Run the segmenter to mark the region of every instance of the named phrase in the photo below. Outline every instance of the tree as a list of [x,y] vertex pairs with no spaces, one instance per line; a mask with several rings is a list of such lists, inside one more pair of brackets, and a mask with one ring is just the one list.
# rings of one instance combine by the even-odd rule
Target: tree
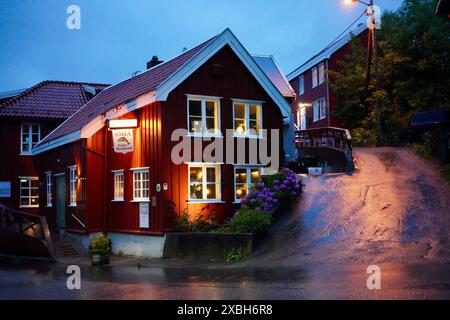
[[[364,79],[366,72],[366,50],[360,48],[356,41],[352,44],[353,52],[342,61],[343,73],[339,74],[330,71],[331,87],[337,98],[339,105],[334,115],[353,131],[356,143],[369,144],[398,144],[404,142],[408,122],[413,112],[439,108],[450,109],[450,103],[448,95],[450,84],[450,25],[448,19],[434,15],[437,0],[404,0],[402,5],[396,12],[384,12],[382,19],[382,28],[378,33],[380,60],[380,88],[376,90],[372,79],[367,89]],[[382,137],[377,124],[381,116],[386,120],[384,133]]]

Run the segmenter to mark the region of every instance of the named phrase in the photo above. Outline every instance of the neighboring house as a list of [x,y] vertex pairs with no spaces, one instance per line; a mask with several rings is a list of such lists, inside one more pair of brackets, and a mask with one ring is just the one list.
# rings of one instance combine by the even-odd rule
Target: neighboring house
[[37,170],[36,172],[31,154],[32,148],[44,137],[53,130],[73,113],[90,100],[97,90],[103,89],[106,85],[56,81],[44,81],[28,89],[0,93],[0,152],[1,156],[0,179],[0,203],[34,214],[38,213],[39,202],[38,187],[45,184],[45,180],[39,180]]
[[[48,178],[55,193],[48,204],[41,200],[41,213],[47,216],[50,223],[78,238],[85,247],[96,232],[107,232],[112,239],[115,252],[121,249],[124,253],[151,256],[161,256],[165,232],[171,229],[175,217],[187,213],[192,219],[201,214],[223,220],[231,217],[252,184],[258,180],[264,169],[261,162],[249,163],[249,144],[253,141],[273,142],[271,137],[261,137],[262,129],[276,129],[280,130],[278,155],[282,165],[284,160],[283,131],[289,129],[291,104],[287,99],[292,99],[294,94],[271,58],[253,58],[228,28],[220,34],[171,60],[157,65],[138,75],[107,88],[74,114],[33,149],[40,179]],[[223,139],[227,128],[234,134],[233,140],[245,142],[245,154],[234,154],[232,161],[212,163],[184,156],[184,162],[177,164],[172,161],[171,153],[178,141],[171,141],[171,135],[179,128],[185,129],[190,140],[209,139],[215,142]],[[200,142],[204,152],[210,142]],[[226,155],[233,154],[224,147]],[[244,160],[240,162],[238,157],[244,155]]]
[[351,44],[350,42],[353,37],[360,39],[362,46],[367,46],[368,42],[368,29],[366,24],[360,24],[357,29],[346,35],[338,39],[315,55],[288,75],[287,78],[297,94],[297,99],[292,108],[292,113],[295,118],[295,122],[298,128],[302,130],[311,128],[334,127],[340,127],[339,121],[332,116],[332,111],[339,106],[330,88],[328,77],[328,70],[332,70],[338,72],[342,70],[338,63],[351,53]]

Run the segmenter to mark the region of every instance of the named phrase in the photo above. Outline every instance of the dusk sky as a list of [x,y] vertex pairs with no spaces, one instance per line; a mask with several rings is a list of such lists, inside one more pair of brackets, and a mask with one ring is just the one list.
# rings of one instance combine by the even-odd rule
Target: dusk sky
[[[0,69],[2,73],[0,80],[0,92],[29,87],[43,80],[60,80],[109,83],[113,84],[131,76],[132,72],[145,70],[145,63],[155,54],[162,60],[167,60],[181,53],[183,47],[190,48],[221,32],[229,26],[251,54],[274,54],[277,63],[287,74],[325,46],[351,24],[365,10],[362,4],[345,5],[343,0],[317,0],[313,1],[299,0],[269,1],[181,0],[177,1],[121,0],[102,1],[98,0],[22,0],[0,0]],[[69,30],[66,26],[67,15],[66,10],[73,3],[81,8],[81,30]],[[381,9],[396,10],[401,4],[402,0],[376,0]]]

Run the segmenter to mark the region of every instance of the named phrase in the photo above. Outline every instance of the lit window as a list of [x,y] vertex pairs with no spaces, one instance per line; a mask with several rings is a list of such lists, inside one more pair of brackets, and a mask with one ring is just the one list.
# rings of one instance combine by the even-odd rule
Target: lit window
[[131,169],[133,172],[133,201],[149,201],[149,187],[150,181],[149,170],[150,169],[147,168],[143,169]]
[[9,181],[0,181],[0,198],[7,198],[11,197],[11,182]]
[[314,101],[313,104],[313,121],[315,122],[319,120],[319,101]]
[[326,99],[324,98],[322,98],[318,100],[313,102],[313,119],[314,121],[318,121],[326,118],[327,114],[327,106]]
[[21,153],[24,154],[31,154],[31,151],[34,146],[40,141],[40,125],[37,123],[22,123],[21,128]]
[[304,93],[304,75],[301,75],[299,78],[299,95],[303,95]]
[[46,197],[47,207],[52,207],[52,179],[51,181],[52,176],[51,172],[46,172]]
[[200,164],[196,165],[189,165],[189,200],[193,201],[204,200],[210,201],[213,200],[220,200],[221,196],[220,191],[220,165],[209,165]]
[[188,97],[188,128],[190,133],[194,135],[216,135],[220,133],[219,116],[220,102],[218,98],[198,97]]
[[20,207],[25,208],[30,208],[39,207],[38,185],[38,181],[39,183],[38,177],[19,177],[20,181]]
[[256,168],[248,167],[246,168],[235,168],[235,200],[236,202],[240,200],[245,197],[254,185],[261,181],[260,176],[260,169]]
[[120,171],[114,171],[114,201],[123,201],[124,199],[124,171],[122,170],[118,170]]
[[325,65],[322,61],[322,63],[320,63],[318,69],[318,83],[319,85],[325,82]]
[[234,122],[234,129],[235,135],[242,136],[253,136],[255,137],[260,136],[262,127],[262,107],[260,103],[246,102],[233,102]]
[[76,206],[77,196],[77,191],[76,193],[77,185],[77,172],[76,174],[77,166],[75,165],[69,167],[69,206],[73,207]]

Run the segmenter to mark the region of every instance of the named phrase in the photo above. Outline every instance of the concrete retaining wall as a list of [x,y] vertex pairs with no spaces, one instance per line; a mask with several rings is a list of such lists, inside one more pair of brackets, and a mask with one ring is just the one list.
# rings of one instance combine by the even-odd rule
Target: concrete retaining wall
[[234,249],[242,248],[243,254],[247,256],[251,254],[253,249],[253,234],[233,234],[211,233],[168,233],[166,236],[163,255],[164,258],[181,258],[188,259],[211,260],[216,260],[223,261]]

